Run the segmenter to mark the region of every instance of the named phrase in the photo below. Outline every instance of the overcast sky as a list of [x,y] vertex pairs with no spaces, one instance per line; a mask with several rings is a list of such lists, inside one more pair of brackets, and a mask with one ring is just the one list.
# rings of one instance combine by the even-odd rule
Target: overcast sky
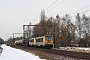
[[[38,18],[34,19],[34,18],[40,14],[41,10],[48,8],[46,11],[44,12],[46,12],[46,16],[48,17],[52,17],[50,16],[55,17],[58,13],[60,16],[64,16],[66,14],[70,14],[70,16],[72,16],[76,14],[77,13],[81,13],[87,10],[90,10],[90,0],[64,0],[66,1],[62,0],[57,0],[58,1],[49,8],[48,7],[52,4],[55,0],[0,0],[0,37],[1,37],[6,40],[7,39],[11,36],[12,36],[12,34],[17,32],[19,33],[20,31],[20,34],[23,30],[22,28],[24,24],[29,24],[31,22],[33,24],[38,23],[39,21],[40,15]],[[89,17],[90,16],[90,12],[86,12],[85,15],[86,13]],[[82,8],[87,7],[85,6],[89,6],[87,8],[83,9]],[[75,14],[71,14],[75,12],[76,12]],[[81,11],[76,11],[79,10]],[[80,10],[81,8],[82,10]]]

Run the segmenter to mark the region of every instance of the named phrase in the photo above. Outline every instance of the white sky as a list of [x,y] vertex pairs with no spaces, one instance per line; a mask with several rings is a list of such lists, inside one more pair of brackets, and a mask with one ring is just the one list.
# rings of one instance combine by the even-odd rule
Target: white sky
[[[40,15],[38,18],[34,19],[37,15],[39,15],[42,9],[45,9],[51,5],[55,0],[0,0],[0,37],[1,37],[6,40],[7,39],[11,36],[13,35],[11,34],[18,32],[22,32],[23,30],[22,28],[24,24],[29,24],[31,22],[33,24],[38,23],[39,21]],[[57,2],[48,9],[44,12],[46,12],[46,16],[48,17],[52,17],[50,16],[55,17],[58,13],[60,16],[64,16],[66,14],[72,14],[69,16],[73,16],[72,12],[73,13],[76,12],[77,10],[81,10],[77,12],[81,13],[87,10],[90,10],[90,6],[82,10],[79,9],[86,7],[84,6],[86,6],[90,5],[90,0],[65,0],[62,4],[58,5],[59,3],[63,1],[64,0],[57,0]],[[90,16],[90,12],[85,13],[89,16]],[[55,8],[52,10],[50,9]],[[58,7],[55,7],[56,6]]]

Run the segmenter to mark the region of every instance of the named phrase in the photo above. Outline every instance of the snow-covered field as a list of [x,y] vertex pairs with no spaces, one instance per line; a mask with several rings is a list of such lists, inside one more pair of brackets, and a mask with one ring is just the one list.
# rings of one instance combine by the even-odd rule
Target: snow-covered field
[[35,55],[28,52],[23,51],[18,49],[12,48],[8,46],[4,45],[0,46],[3,48],[3,51],[1,55],[0,56],[0,60],[44,60],[46,59],[41,59],[37,56],[35,56]]

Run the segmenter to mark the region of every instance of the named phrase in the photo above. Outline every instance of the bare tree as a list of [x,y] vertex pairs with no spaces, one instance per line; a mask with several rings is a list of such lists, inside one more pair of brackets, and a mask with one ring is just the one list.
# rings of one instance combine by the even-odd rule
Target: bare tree
[[81,18],[78,12],[76,18],[76,24],[75,22],[76,28],[76,30],[78,38],[79,40],[81,37]]
[[46,25],[46,20],[45,11],[43,10],[42,9],[41,14],[40,18],[41,18],[39,23],[35,25],[41,25],[41,26],[35,26],[33,29],[33,35],[34,37],[39,36],[47,35],[46,34],[46,26],[42,26],[43,25]]

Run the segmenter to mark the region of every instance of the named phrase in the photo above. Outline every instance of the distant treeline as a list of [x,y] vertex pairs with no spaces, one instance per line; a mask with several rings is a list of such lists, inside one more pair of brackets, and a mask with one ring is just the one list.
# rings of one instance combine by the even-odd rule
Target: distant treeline
[[1,37],[0,40],[0,44],[4,44],[4,41]]

